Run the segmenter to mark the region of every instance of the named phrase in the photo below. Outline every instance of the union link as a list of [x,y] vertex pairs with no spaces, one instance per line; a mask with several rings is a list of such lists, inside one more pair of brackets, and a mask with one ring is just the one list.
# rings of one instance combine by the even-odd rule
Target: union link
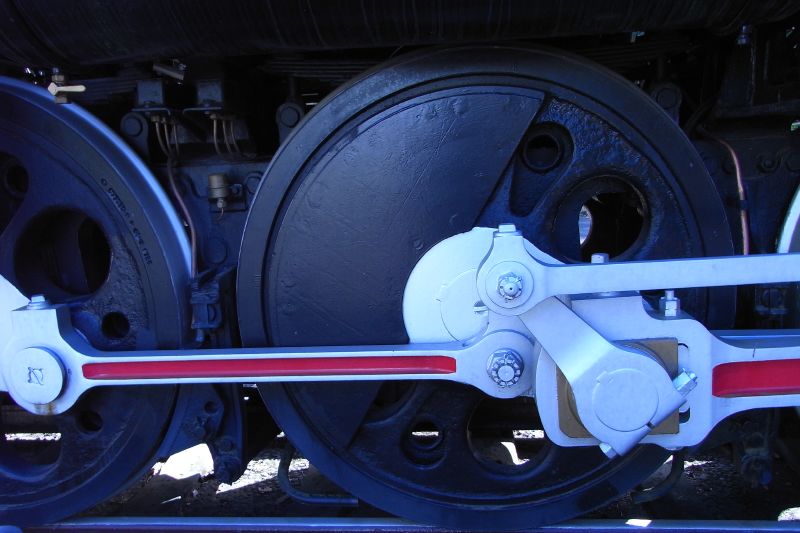
[[[673,296],[669,314],[651,308],[636,291],[798,281],[800,254],[564,265],[531,245],[511,224],[496,229],[477,228],[439,243],[421,259],[407,285],[404,306],[407,329],[418,329],[413,321],[425,321],[443,310],[447,281],[437,279],[441,261],[451,261],[446,270],[473,289],[481,302],[447,314],[448,329],[461,332],[452,342],[421,342],[399,346],[382,346],[176,350],[104,353],[89,346],[71,325],[67,308],[37,297],[28,302],[6,280],[0,279],[5,315],[0,325],[0,341],[7,340],[0,356],[0,390],[6,390],[19,405],[36,414],[58,414],[68,409],[91,387],[193,383],[443,379],[470,384],[495,397],[534,396],[547,436],[561,446],[599,446],[609,456],[625,454],[640,441],[672,449],[699,443],[722,418],[746,409],[800,405],[800,332],[711,332],[680,310]],[[675,353],[666,358],[650,348],[656,341]],[[569,411],[573,410],[579,431],[569,429]],[[470,294],[457,294],[454,301],[475,301]],[[672,419],[673,429],[657,429]]]

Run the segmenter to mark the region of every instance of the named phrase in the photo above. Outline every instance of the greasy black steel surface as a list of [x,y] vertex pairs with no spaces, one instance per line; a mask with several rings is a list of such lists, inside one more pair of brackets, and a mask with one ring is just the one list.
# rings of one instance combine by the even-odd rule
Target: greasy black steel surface
[[718,33],[735,33],[742,24],[755,24],[785,18],[799,9],[791,0],[729,0],[710,2],[687,0],[662,0],[610,2],[587,2],[579,0],[558,0],[541,2],[515,1],[498,5],[490,0],[409,3],[402,0],[385,0],[330,2],[323,0],[248,0],[229,5],[210,0],[162,3],[139,0],[124,3],[65,1],[54,4],[46,0],[3,0],[0,4],[0,56],[26,66],[67,66],[150,60],[154,58],[221,57],[278,51],[325,50],[484,41],[661,30],[711,28]]
[[[626,110],[605,101],[615,96],[612,91],[597,89],[590,100],[567,87],[554,86],[523,142],[528,143],[538,138],[550,138],[562,148],[562,155],[550,169],[531,168],[522,157],[514,159],[476,225],[492,227],[505,222],[513,222],[530,241],[547,253],[564,262],[589,261],[593,253],[608,253],[612,260],[691,257],[732,253],[730,232],[722,204],[701,160],[676,125],[642,94],[631,93]],[[683,308],[713,327],[730,327],[733,319],[733,291],[727,288],[718,290],[694,289],[679,292]],[[591,230],[582,244],[579,239],[578,217],[583,205],[591,214]],[[638,135],[641,122],[660,127],[661,131]]]
[[[740,162],[747,199],[750,227],[751,253],[774,253],[787,210],[800,180],[800,137],[786,129],[767,129],[757,124],[753,124],[748,127],[715,130],[714,134],[730,143],[736,152]],[[723,200],[737,248],[741,250],[741,233],[739,229],[738,214],[740,206],[733,163],[728,151],[715,140],[699,139],[695,145],[711,175]]]
[[[247,214],[269,160],[263,159],[230,158],[226,159],[193,159],[187,156],[178,165],[174,174],[198,230],[198,247],[200,270],[235,268],[238,260],[242,231]],[[208,176],[217,173],[224,174],[231,188],[238,192],[227,199],[228,203],[223,210],[216,206],[216,200],[208,197]],[[154,170],[162,179],[166,179],[166,168],[159,166]]]
[[800,35],[796,30],[796,21],[789,20],[777,23],[774,31],[760,31],[752,33],[745,41],[731,50],[725,73],[713,112],[716,117],[732,118],[776,116],[795,117],[800,110],[800,84],[796,76],[797,49],[800,45]]
[[[786,129],[768,129],[759,124],[752,124],[747,127],[714,130],[714,135],[724,139],[734,148],[739,159],[747,200],[745,206],[748,212],[751,253],[773,253],[779,238],[787,211],[800,181],[800,137]],[[740,326],[764,328],[796,328],[800,311],[798,307],[797,284],[781,284],[755,286],[739,290]],[[715,183],[726,210],[737,253],[742,249],[742,234],[738,217],[741,205],[738,194],[734,166],[729,152],[716,141],[705,138],[696,141],[695,145]]]

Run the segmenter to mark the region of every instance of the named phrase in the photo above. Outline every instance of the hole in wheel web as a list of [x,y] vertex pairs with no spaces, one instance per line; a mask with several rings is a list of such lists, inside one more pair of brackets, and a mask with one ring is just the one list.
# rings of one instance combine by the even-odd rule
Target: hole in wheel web
[[537,414],[535,402],[531,398],[521,397],[512,399],[485,398],[479,403],[470,420],[468,428],[470,446],[473,454],[480,461],[488,465],[500,465],[504,467],[526,467],[544,450],[548,443]]

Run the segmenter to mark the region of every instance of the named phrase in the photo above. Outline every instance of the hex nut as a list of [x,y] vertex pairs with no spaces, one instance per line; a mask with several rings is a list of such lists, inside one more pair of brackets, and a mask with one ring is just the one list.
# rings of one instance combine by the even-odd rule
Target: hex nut
[[487,372],[489,376],[496,384],[502,388],[510,387],[516,384],[520,381],[524,368],[524,363],[520,354],[513,350],[509,349],[501,349],[492,353],[487,362]]

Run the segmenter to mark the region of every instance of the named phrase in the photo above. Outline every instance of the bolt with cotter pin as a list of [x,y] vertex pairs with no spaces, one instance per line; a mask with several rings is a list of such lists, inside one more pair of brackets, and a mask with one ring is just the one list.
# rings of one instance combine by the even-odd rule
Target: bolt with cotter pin
[[498,281],[498,293],[507,300],[513,300],[518,298],[522,294],[523,286],[523,281],[522,277],[512,272],[510,272],[501,276]]
[[494,234],[492,255],[498,258],[497,262],[491,261],[491,267],[486,270],[485,275],[478,280],[485,292],[484,297],[497,307],[510,310],[519,308],[526,305],[530,300],[534,292],[534,281],[532,273],[524,264],[529,258],[528,253],[524,251],[522,235],[513,224],[501,224]]

